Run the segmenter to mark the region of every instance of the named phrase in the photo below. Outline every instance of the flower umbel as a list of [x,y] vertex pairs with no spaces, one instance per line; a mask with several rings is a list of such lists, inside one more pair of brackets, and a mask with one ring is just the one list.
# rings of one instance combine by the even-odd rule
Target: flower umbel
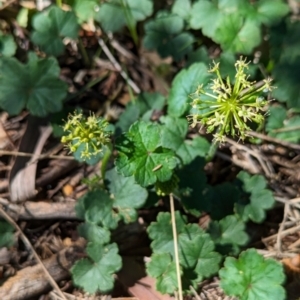
[[109,124],[105,119],[97,117],[93,114],[87,117],[86,117],[81,113],[77,113],[70,114],[66,123],[63,128],[66,134],[61,138],[61,142],[66,144],[72,153],[76,152],[80,146],[81,152],[81,158],[85,160],[89,159],[94,156],[102,152],[104,146],[110,143],[110,132],[106,130]]
[[191,121],[191,125],[194,126],[199,123],[206,127],[208,133],[215,132],[214,137],[214,142],[224,142],[226,135],[238,136],[243,140],[246,136],[246,132],[251,129],[248,125],[249,122],[254,122],[260,125],[264,122],[265,108],[268,101],[262,96],[264,92],[268,92],[273,89],[270,78],[256,83],[248,80],[249,75],[245,71],[248,67],[249,62],[241,57],[235,64],[236,72],[234,84],[231,84],[229,77],[222,79],[219,69],[219,63],[214,63],[214,66],[208,71],[215,74],[216,78],[213,79],[211,85],[204,88],[201,84],[193,95],[192,107],[195,112],[189,117]]

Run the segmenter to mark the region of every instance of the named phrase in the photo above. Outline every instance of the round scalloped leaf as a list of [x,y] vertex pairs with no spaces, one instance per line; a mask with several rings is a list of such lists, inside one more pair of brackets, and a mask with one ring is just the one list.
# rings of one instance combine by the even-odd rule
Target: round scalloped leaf
[[65,47],[62,38],[67,37],[72,39],[76,39],[78,35],[79,27],[76,16],[72,11],[64,11],[60,8],[56,6],[53,6],[46,10],[38,14],[33,17],[32,25],[34,29],[31,38],[32,42],[39,46],[43,51],[50,55],[58,56],[64,52]]
[[90,242],[96,242],[94,243],[104,244],[109,242],[110,238],[110,231],[109,231],[105,228],[92,223],[81,223],[77,228],[79,235],[83,237]]
[[67,94],[67,84],[59,78],[60,69],[56,59],[52,57],[48,58],[38,59],[35,54],[30,53],[27,64],[23,64],[14,58],[4,57],[0,58],[0,107],[12,115],[16,115],[26,108],[34,115],[39,116],[45,116],[50,113],[60,111],[62,108],[62,103]]
[[148,21],[145,25],[145,35],[143,43],[145,47],[150,50],[157,50],[161,57],[163,58],[171,56],[177,61],[183,58],[187,54],[193,50],[192,45],[194,41],[194,37],[189,33],[183,32],[184,24],[184,20],[180,16],[171,14],[158,14],[155,19]]
[[109,180],[109,185],[108,183],[109,190],[113,199],[113,210],[118,212],[119,215],[123,220],[126,224],[133,222],[137,219],[137,209],[143,206],[146,201],[148,194],[147,190],[136,183],[135,182],[133,177],[124,177],[116,172],[115,168],[106,172],[106,179]]
[[86,250],[90,258],[85,258],[80,260],[75,263],[71,270],[74,284],[82,288],[86,291],[90,293],[94,293],[98,291],[104,292],[108,292],[113,288],[114,284],[114,273],[121,269],[122,263],[121,258],[118,254],[118,248],[115,243],[107,245],[103,245],[96,243],[89,243]]
[[[167,253],[174,254],[174,244],[173,233],[171,223],[171,214],[168,212],[160,212],[157,217],[157,221],[151,223],[147,230],[149,236],[152,240],[151,247],[154,253]],[[175,214],[177,233],[179,234],[183,232],[185,227],[186,222],[186,218],[177,211],[176,210]]]
[[161,134],[161,126],[157,124],[140,121],[138,121],[131,126],[128,132],[122,135],[117,141],[118,156],[115,163],[116,165],[117,171],[126,177],[130,176],[134,176],[136,182],[144,187],[153,184],[157,181],[163,182],[169,180],[173,174],[173,170],[176,166],[178,161],[174,154],[174,152],[166,148],[162,147]]
[[249,238],[248,234],[245,231],[245,223],[235,215],[229,215],[219,221],[214,221],[209,224],[208,232],[215,243],[222,245],[231,244],[236,245],[240,245],[240,246],[244,245],[248,242]]
[[72,4],[72,7],[79,19],[80,23],[87,21],[90,19],[94,18],[96,13],[99,9],[99,1],[97,0],[74,0]]
[[83,202],[85,210],[85,218],[89,223],[99,224],[111,229],[116,229],[117,225],[120,218],[119,214],[113,210],[113,201],[110,197],[108,193],[102,190],[93,190],[95,191],[90,191],[83,196],[80,201],[84,201]]
[[229,51],[236,53],[250,54],[254,48],[260,43],[261,39],[261,35],[260,28],[255,20],[248,19],[244,20],[239,13],[229,15],[223,20],[222,25],[216,30],[215,35],[215,40],[221,45],[224,50]]
[[15,42],[13,36],[9,35],[3,35],[0,31],[0,57],[1,55],[6,56],[12,56],[15,54],[16,50],[17,47]]
[[151,256],[151,260],[147,265],[147,273],[152,277],[156,279],[156,289],[163,294],[172,294],[176,291],[178,287],[175,262],[172,259],[171,255],[167,253],[161,253],[159,254],[154,254]]
[[227,257],[225,261],[224,266],[219,272],[221,282],[221,286],[227,295],[239,297],[240,300],[285,300],[285,291],[282,285],[284,283],[285,277],[283,268],[281,264],[272,259],[266,259],[254,249],[249,249],[246,251],[242,252],[238,259]]
[[179,117],[186,113],[191,108],[190,104],[192,100],[190,96],[197,88],[198,84],[203,84],[204,86],[209,82],[211,78],[211,74],[207,72],[207,66],[203,63],[196,63],[191,65],[188,69],[184,69],[179,72],[176,76],[173,81],[168,100],[168,114],[172,116]]
[[266,214],[266,210],[272,208],[275,202],[272,192],[266,188],[266,181],[264,177],[260,175],[251,176],[246,171],[242,171],[238,174],[237,178],[241,180],[243,184],[243,190],[251,195],[249,201],[244,202],[243,197],[239,202],[235,204],[235,212],[240,215],[243,221],[251,220],[257,223],[261,223],[265,218]]
[[269,114],[266,126],[266,130],[270,136],[275,137],[279,139],[294,143],[298,143],[300,140],[300,134],[299,130],[300,124],[300,116],[287,117],[287,112],[285,108],[281,106],[272,106],[269,110]]
[[123,26],[128,25],[132,22],[134,26],[137,21],[141,21],[152,14],[153,9],[153,5],[152,1],[148,0],[138,0],[140,1],[132,0],[110,0],[103,4],[102,4],[98,13],[95,17],[96,20],[100,22],[102,26],[105,31],[115,32],[120,30]]

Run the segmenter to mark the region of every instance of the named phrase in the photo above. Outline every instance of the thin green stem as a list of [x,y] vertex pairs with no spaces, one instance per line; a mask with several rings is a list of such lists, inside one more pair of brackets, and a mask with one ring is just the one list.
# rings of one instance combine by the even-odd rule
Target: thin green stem
[[214,157],[218,148],[220,143],[217,141],[214,142],[213,141],[206,156],[206,162],[210,162]]
[[90,60],[87,52],[84,46],[81,38],[79,36],[78,41],[78,45],[83,58],[84,64],[86,68],[89,68],[91,64],[90,65]]
[[172,227],[174,243],[174,248],[175,260],[177,277],[178,287],[179,300],[183,300],[182,284],[181,279],[180,267],[179,258],[178,244],[177,235],[176,222],[175,215],[174,200],[172,192],[170,195],[170,205],[171,215]]
[[112,152],[112,145],[111,143],[106,146],[106,150],[104,155],[101,161],[101,174],[103,182],[104,183],[105,176],[107,168],[107,165],[110,159]]
[[107,74],[105,74],[89,82],[81,89],[77,92],[69,95],[69,97],[68,95],[65,101],[67,101],[66,102],[71,100],[75,98],[80,96],[81,95],[86,91],[94,86],[100,82],[106,77],[107,77]]
[[121,2],[127,25],[129,29],[131,36],[136,46],[137,44],[138,46],[138,37],[136,29],[136,23],[134,19],[130,8],[127,2],[123,0],[121,0]]
[[56,0],[56,5],[61,8],[62,6],[62,0]]

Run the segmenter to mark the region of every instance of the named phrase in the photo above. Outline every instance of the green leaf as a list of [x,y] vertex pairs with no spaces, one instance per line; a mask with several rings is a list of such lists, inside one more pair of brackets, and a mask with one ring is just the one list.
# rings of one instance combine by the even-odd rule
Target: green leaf
[[2,57],[0,60],[0,106],[10,114],[15,115],[19,114],[23,109],[27,108],[33,115],[40,116],[46,116],[48,113],[60,111],[62,108],[62,103],[67,93],[67,84],[59,78],[60,68],[55,58],[47,58],[39,59],[34,55],[29,55],[29,59],[27,64],[23,64],[14,58],[8,58]]
[[189,20],[191,12],[192,5],[190,0],[175,0],[172,7],[171,12],[174,14],[176,14],[185,20]]
[[227,51],[231,51],[237,53],[249,54],[252,52],[253,48],[260,44],[261,38],[260,28],[258,27],[257,22],[250,20],[245,20],[241,17],[239,13],[235,13],[227,16],[222,23],[222,25],[216,30],[214,40],[221,44],[223,50]]
[[[151,223],[147,230],[149,236],[152,240],[151,247],[154,253],[170,253],[174,257],[174,242],[172,229],[171,222],[171,214],[167,212],[160,212],[157,217],[156,222]],[[178,235],[183,232],[185,227],[186,221],[186,217],[183,216],[178,212],[175,213],[176,225]]]
[[101,5],[99,12],[95,17],[96,20],[100,22],[104,30],[114,32],[119,31],[123,26],[132,24],[136,25],[136,22],[141,21],[152,14],[153,9],[153,5],[152,1],[148,0],[142,0],[138,1],[134,0],[110,0]]
[[39,46],[43,51],[50,55],[58,56],[63,53],[65,48],[62,38],[69,37],[67,38],[76,39],[78,35],[79,27],[76,16],[73,12],[69,11],[67,12],[56,6],[52,6],[47,10],[37,14],[33,18],[32,25],[34,29],[31,38],[32,42]]
[[119,156],[117,157],[116,162],[117,171],[121,173],[125,177],[133,175],[137,183],[145,187],[149,185],[154,184],[157,180],[163,182],[168,180],[171,178],[173,171],[177,164],[177,160],[174,155],[173,151],[162,147],[161,134],[161,126],[157,124],[140,121],[135,123],[130,127],[129,131],[122,135],[117,141],[117,147]]
[[211,218],[215,220],[219,220],[227,216],[227,215],[231,215],[234,211],[234,205],[239,202],[241,195],[240,191],[235,185],[228,182],[224,182],[214,186],[209,187],[205,199],[207,203],[207,207],[206,211],[210,213]]
[[17,46],[12,35],[4,35],[0,30],[0,56],[8,56],[6,57],[12,56],[15,54],[17,47]]
[[117,173],[116,169],[112,169],[106,172],[106,179],[110,181],[108,185],[113,201],[113,207],[114,211],[118,211],[119,216],[123,219],[123,221],[127,224],[136,220],[137,218],[137,214],[136,210],[144,205],[148,196],[148,193],[146,189],[135,183],[134,178],[132,177],[124,177]]
[[246,244],[249,239],[248,235],[245,231],[245,223],[235,215],[229,215],[219,221],[212,221],[209,225],[208,233],[209,233],[213,241],[217,244],[224,245],[229,244],[242,246]]
[[118,222],[122,219],[125,223],[129,223],[135,221],[137,217],[136,209],[141,207],[145,202],[148,195],[147,190],[135,183],[133,177],[123,177],[116,172],[114,168],[106,173],[106,178],[109,182],[108,186],[110,191],[110,195],[102,190],[94,190],[87,193],[79,200],[84,202],[83,203],[85,211],[85,219],[89,222],[102,225],[104,227],[113,229],[117,227]]
[[116,125],[117,129],[123,132],[128,130],[131,125],[140,118],[145,121],[150,121],[152,116],[156,111],[160,111],[163,109],[165,102],[165,97],[159,93],[150,93],[144,92],[139,94],[137,98],[128,103],[125,110],[121,115]]
[[189,95],[194,92],[199,84],[207,85],[211,78],[211,74],[208,73],[206,65],[202,63],[196,63],[192,65],[187,69],[184,69],[179,72],[173,80],[168,100],[168,114],[175,117],[179,117],[185,114],[190,108],[190,104],[192,100]]
[[261,23],[269,26],[277,22],[288,13],[289,8],[287,4],[280,0],[273,1],[271,0],[266,0],[251,2],[244,0],[237,1],[235,0],[221,0],[217,1],[199,0],[194,3],[191,10],[191,16],[189,20],[189,25],[194,29],[202,29],[203,34],[211,38],[216,42],[220,44],[223,50],[229,50],[235,53],[239,53],[250,54],[254,48],[261,42]]
[[110,197],[109,194],[102,190],[94,190],[88,192],[81,198],[84,204],[85,212],[85,219],[89,222],[96,224],[101,225],[107,228],[114,229],[116,228],[119,220],[120,220],[119,216],[117,212],[113,211],[113,201]]
[[14,242],[14,229],[12,225],[3,220],[0,220],[0,248],[4,247],[8,247],[12,245]]
[[300,88],[298,79],[300,75],[300,59],[299,59],[293,63],[277,63],[274,68],[272,76],[275,80],[277,88],[271,94],[278,100],[282,102],[286,102],[289,109],[290,108],[296,108],[300,106]]
[[271,56],[275,60],[281,63],[285,63],[290,64],[296,63],[300,60],[300,55],[299,51],[300,43],[299,39],[297,38],[299,34],[300,28],[300,22],[294,22],[287,18],[286,22],[282,22],[277,26],[272,27],[270,31]]
[[147,272],[151,277],[156,278],[156,289],[160,292],[164,294],[172,294],[178,288],[176,268],[175,262],[173,261],[171,256],[167,253],[162,253],[158,254],[153,254],[151,257],[151,261],[147,263]]
[[197,281],[193,283],[202,281],[204,277],[208,277],[215,273],[219,270],[219,264],[221,260],[221,255],[214,251],[214,244],[209,235],[203,233],[201,234],[189,239],[190,240],[179,241],[181,250],[180,253],[180,264],[187,269],[190,269],[195,271],[197,275],[197,279],[191,281]]
[[198,217],[201,211],[208,211],[210,204],[207,200],[206,194],[208,190],[208,187],[206,183],[207,179],[204,170],[204,165],[205,163],[203,158],[197,157],[191,162],[182,168],[177,174],[179,178],[179,194],[184,208]]
[[237,214],[245,221],[251,220],[257,223],[261,223],[265,218],[265,211],[273,206],[275,202],[274,198],[271,191],[266,188],[266,181],[264,177],[260,175],[251,176],[246,171],[242,171],[238,174],[237,178],[242,182],[244,191],[250,194],[250,199],[245,201],[241,197],[241,201],[235,205],[235,209]]
[[90,258],[85,258],[80,260],[75,263],[71,270],[74,284],[84,289],[86,292],[93,293],[98,292],[96,291],[106,292],[110,291],[113,287],[114,283],[114,273],[120,269],[122,264],[121,258],[118,254],[118,248],[115,243],[107,245],[103,245],[96,243],[89,243],[86,250]]
[[276,138],[294,143],[298,143],[300,140],[300,131],[299,133],[300,125],[300,117],[299,115],[291,117],[287,117],[287,112],[285,108],[281,106],[272,106],[269,110],[269,115],[267,120],[266,129],[269,135]]
[[82,223],[77,228],[79,235],[83,237],[90,242],[92,242],[100,244],[105,244],[109,242],[110,240],[110,231],[109,231],[105,228],[99,226],[95,224],[89,223]]
[[[221,258],[220,254],[214,251],[214,243],[206,233],[196,224],[186,224],[186,218],[176,211],[175,214],[180,262],[183,284],[184,289],[189,289],[190,284],[194,286],[198,283],[205,277],[209,276],[217,272]],[[164,269],[159,267],[159,265],[165,266],[165,269],[172,264],[172,257],[174,260],[174,239],[172,231],[171,218],[170,213],[166,213],[160,212],[157,217],[157,222],[152,222],[148,229],[149,236],[152,240],[151,247],[156,258],[151,271],[150,275],[157,278],[161,281],[164,277],[162,278],[159,276],[171,276],[171,274],[167,275],[163,273]],[[173,285],[173,287],[168,285],[169,290],[173,288],[172,293],[177,287]],[[164,259],[166,260],[166,266],[160,261]]]
[[72,2],[72,7],[79,19],[80,23],[87,21],[95,17],[96,11],[100,10],[99,9],[99,1],[97,0],[76,0]]
[[209,149],[210,145],[207,140],[201,137],[197,137],[192,140],[185,140],[186,135],[188,130],[188,123],[186,119],[181,119],[177,117],[164,116],[160,118],[160,123],[164,124],[162,132],[162,144],[164,147],[172,149],[182,160],[184,164],[188,164],[198,156],[205,157]]
[[178,149],[183,143],[188,130],[188,123],[186,119],[169,116],[163,116],[160,118],[160,122],[164,125],[162,131],[162,145],[167,148],[172,149],[175,153]]
[[216,29],[217,29],[222,21],[223,16],[221,11],[219,10],[218,5],[207,0],[199,0],[193,4],[191,12],[191,17],[189,23],[192,29],[202,29],[203,34],[209,37],[214,37]]
[[285,291],[282,285],[284,282],[285,277],[282,265],[272,259],[266,259],[254,249],[249,249],[246,251],[242,252],[238,259],[227,257],[225,261],[224,266],[219,272],[221,280],[221,286],[227,295],[238,297],[241,300],[258,300],[256,299],[265,300],[282,300],[286,299]]
[[192,162],[195,158],[199,156],[202,157],[206,157],[209,151],[210,147],[210,145],[208,141],[204,138],[200,136],[199,136],[197,137],[196,137],[191,140],[185,140],[183,144],[177,149],[177,153],[176,153],[182,160],[185,166]]
[[161,14],[156,16],[154,20],[149,21],[145,24],[145,28],[144,47],[150,50],[157,50],[157,51],[163,59],[168,56],[172,56],[177,62],[184,57],[188,53],[192,51],[192,45],[194,41],[194,37],[189,33],[183,32],[184,22],[182,18],[178,15],[166,14]]
[[[209,56],[207,48],[205,46],[201,46],[201,47],[194,51],[189,53],[188,56],[188,57],[185,68],[186,67],[187,68],[193,64],[199,62],[197,63],[201,62],[205,64],[208,67],[211,62],[211,60]],[[235,60],[234,61],[235,63]]]
[[288,14],[290,9],[288,4],[286,3],[281,0],[262,0],[257,2],[257,17],[260,22],[264,24],[269,26],[277,22],[286,15]]

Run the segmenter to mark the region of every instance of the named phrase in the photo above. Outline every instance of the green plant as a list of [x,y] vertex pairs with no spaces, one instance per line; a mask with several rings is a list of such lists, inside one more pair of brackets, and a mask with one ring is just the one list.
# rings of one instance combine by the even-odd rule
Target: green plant
[[45,116],[50,113],[59,111],[62,109],[63,101],[67,93],[67,84],[59,78],[60,69],[56,59],[54,58],[38,58],[34,53],[30,53],[26,64],[23,64],[14,58],[10,57],[2,57],[0,61],[0,107],[5,110],[10,114],[15,115],[19,113],[26,108],[34,115],[41,116]]
[[152,1],[148,0],[134,1],[136,0],[111,0],[101,5],[99,11],[95,17],[101,24],[105,31],[115,32],[120,30],[124,25],[127,25],[130,31],[132,37],[136,44],[138,41],[138,36],[136,30],[136,25],[137,21],[143,20],[147,17],[152,14],[153,6]]
[[[138,1],[134,0],[57,0],[55,4],[40,13],[26,8],[28,20],[18,25],[27,27],[31,41],[27,47],[22,46],[22,36],[7,28],[15,28],[14,21],[8,26],[1,27],[0,42],[0,108],[14,116],[27,109],[32,116],[56,118],[51,113],[69,111],[80,103],[71,101],[101,81],[99,77],[80,88],[80,92],[68,96],[67,72],[61,77],[61,68],[73,72],[85,66],[95,71],[91,58],[103,55],[96,41],[101,27],[103,40],[110,40],[110,31],[117,34],[113,37],[117,40],[125,25],[131,35],[123,37],[137,55],[141,53],[140,44],[164,58],[172,57],[166,82],[170,83],[170,91],[166,97],[159,93],[142,92],[130,101],[114,126],[103,118],[78,110],[69,116],[63,127],[64,135],[61,140],[78,161],[101,165],[101,174],[86,182],[90,189],[77,203],[76,212],[81,221],[77,232],[87,240],[86,257],[78,261],[71,270],[74,284],[90,293],[113,290],[115,275],[122,267],[118,246],[110,232],[137,219],[139,208],[164,204],[163,211],[170,206],[170,212],[160,212],[147,229],[151,242],[152,255],[146,266],[148,274],[156,279],[157,290],[163,293],[175,294],[180,299],[201,281],[219,272],[222,287],[226,293],[244,300],[261,299],[284,299],[283,270],[274,260],[266,260],[253,249],[242,252],[252,238],[247,222],[263,223],[267,210],[272,208],[275,202],[272,191],[268,189],[267,180],[261,175],[251,175],[244,171],[232,173],[226,180],[221,175],[213,185],[207,173],[220,142],[224,144],[227,135],[248,142],[248,131],[264,129],[271,137],[295,143],[299,142],[299,79],[300,61],[298,36],[300,31],[299,22],[290,17],[288,4],[280,0],[241,1],[219,0],[188,0],[162,1],[159,6],[151,0]],[[11,247],[13,240],[13,229],[6,223],[0,220],[0,246]],[[190,221],[207,213],[211,219],[206,231]],[[203,125],[209,133],[214,133],[214,141],[209,135],[199,136],[198,131],[190,127],[186,115],[194,126]],[[276,80],[272,96],[281,103],[270,102],[271,81],[269,75]],[[236,55],[249,55],[236,61]],[[214,65],[208,70],[213,57]],[[78,81],[68,91],[77,87]],[[255,64],[247,63],[251,59]]]
[[285,292],[282,286],[285,279],[283,272],[283,267],[279,263],[272,259],[265,259],[254,249],[249,249],[241,253],[238,259],[227,257],[225,261],[224,266],[219,272],[221,280],[221,286],[228,295],[239,297],[240,300],[252,300],[259,299],[266,300],[270,299],[279,300],[285,299]]
[[14,242],[14,238],[13,234],[14,230],[13,226],[1,219],[0,220],[0,248],[4,247],[8,247],[12,245]]
[[58,56],[64,52],[64,46],[62,38],[67,37],[72,39],[76,39],[78,35],[79,26],[78,26],[76,17],[73,12],[65,12],[60,7],[52,6],[46,11],[40,13],[34,16],[32,24],[34,29],[31,39],[37,45],[45,52],[50,55]]
[[[146,120],[136,121],[122,134],[117,138],[115,146],[118,152],[115,162],[115,168],[103,173],[102,184],[88,193],[78,202],[77,213],[85,222],[79,228],[79,233],[91,243],[87,250],[88,257],[76,263],[72,271],[74,283],[93,293],[98,289],[104,292],[112,288],[112,274],[120,268],[120,264],[114,265],[107,271],[110,275],[110,281],[97,271],[101,264],[106,264],[107,256],[94,257],[94,250],[100,239],[99,251],[113,247],[113,254],[117,255],[116,245],[111,246],[109,231],[119,226],[120,222],[129,223],[134,221],[137,216],[136,210],[144,204],[148,196],[146,187],[154,186],[157,196],[170,196],[171,213],[159,213],[156,222],[151,223],[147,230],[152,241],[151,246],[153,253],[147,267],[148,274],[156,278],[156,287],[160,292],[173,294],[179,293],[180,297],[204,278],[217,273],[223,255],[238,254],[241,247],[245,246],[249,238],[245,230],[247,221],[262,222],[265,217],[265,210],[271,208],[274,203],[273,195],[266,187],[266,180],[260,175],[252,176],[241,170],[235,182],[214,186],[207,184],[205,174],[194,170],[204,165],[204,159],[199,165],[199,156],[205,157],[209,149],[209,143],[197,136],[191,143],[186,140],[188,129],[187,120],[172,115],[162,116],[157,124],[149,121],[147,111],[154,110],[149,101],[145,107],[145,100],[154,96],[160,98],[158,94],[146,94],[138,99],[135,103],[128,106],[128,111],[135,111],[135,119],[143,115]],[[70,116],[64,128],[69,134],[61,138],[75,154],[81,144],[85,145],[81,153],[81,159],[89,159],[101,152],[101,145],[109,143],[109,136],[106,132],[107,121],[91,116],[85,119],[81,112]],[[236,66],[237,75],[234,87],[230,87],[229,78],[225,85],[216,65],[217,79],[213,84],[220,83],[221,88],[228,89],[228,97],[219,99],[227,110],[226,101],[231,101],[242,110],[236,102],[242,90],[248,88],[247,98],[242,98],[250,112],[250,116],[254,115],[253,107],[260,110],[266,102],[257,102],[258,93],[270,85],[268,81],[255,90],[244,73],[245,62],[240,60]],[[173,193],[178,198],[185,209],[194,215],[198,215],[203,211],[209,212],[214,220],[206,232],[197,225],[188,223],[186,217],[174,209]],[[203,64],[194,64],[184,74],[194,73],[206,68]],[[173,87],[179,91],[187,83],[175,79]],[[227,190],[228,200],[217,201],[217,195]],[[103,285],[91,285],[91,276],[103,281]],[[117,127],[127,129],[126,121],[121,119]],[[204,81],[208,85],[210,76],[201,75]],[[153,107],[162,101],[152,102]],[[236,119],[234,109],[232,118]],[[229,98],[232,92],[234,99]],[[188,84],[188,90],[193,87]],[[240,122],[246,122],[242,117]],[[174,104],[171,99],[170,107]],[[125,111],[123,119],[127,116]]]
[[219,63],[215,63],[209,72],[216,74],[216,78],[212,80],[214,82],[209,86],[199,85],[196,91],[192,96],[193,99],[192,106],[195,111],[190,117],[193,128],[199,123],[207,127],[207,132],[211,133],[218,129],[214,135],[215,142],[225,142],[225,135],[237,136],[244,140],[246,136],[247,132],[250,128],[246,122],[254,122],[261,126],[264,120],[264,111],[267,103],[262,96],[262,92],[268,92],[272,90],[271,83],[271,79],[267,79],[260,83],[256,84],[248,80],[249,75],[244,72],[248,67],[248,63],[241,58],[235,64],[236,70],[235,83],[232,85],[228,76],[225,81],[222,79],[219,68]]

